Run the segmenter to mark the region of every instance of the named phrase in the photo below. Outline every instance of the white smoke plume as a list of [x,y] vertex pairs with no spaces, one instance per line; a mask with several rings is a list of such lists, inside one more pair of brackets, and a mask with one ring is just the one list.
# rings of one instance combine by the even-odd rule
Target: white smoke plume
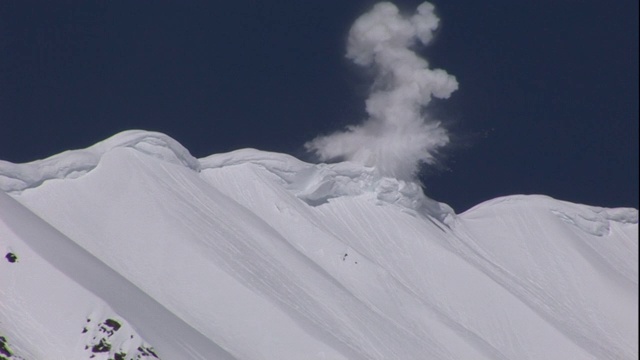
[[438,121],[430,119],[424,112],[432,97],[447,98],[459,87],[455,77],[440,69],[430,69],[427,61],[416,54],[412,48],[420,43],[426,45],[432,40],[434,31],[438,27],[439,19],[434,13],[434,6],[426,2],[421,4],[413,16],[404,18],[395,5],[387,2],[377,4],[368,12],[359,17],[350,29],[346,56],[359,66],[374,67],[376,76],[370,95],[366,101],[366,110],[369,116],[362,124],[348,127],[343,131],[319,137],[305,144],[306,149],[317,154],[321,160],[344,159],[375,167],[380,174],[404,180],[414,180],[422,163],[433,163],[435,151],[449,142],[448,134]]

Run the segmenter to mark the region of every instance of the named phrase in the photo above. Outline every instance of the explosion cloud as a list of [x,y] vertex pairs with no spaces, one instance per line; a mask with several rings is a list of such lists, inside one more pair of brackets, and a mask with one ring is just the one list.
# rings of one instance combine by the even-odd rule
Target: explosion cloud
[[350,29],[347,46],[347,57],[360,66],[373,67],[376,75],[370,94],[366,102],[366,110],[369,117],[362,124],[348,127],[343,131],[319,137],[305,144],[306,149],[317,154],[321,160],[344,159],[375,167],[380,174],[406,180],[414,180],[421,164],[435,162],[434,153],[449,142],[448,134],[438,121],[429,118],[424,109],[433,98],[447,98],[459,87],[455,77],[440,69],[430,69],[427,61],[416,54],[411,48],[420,44],[426,45],[432,40],[434,31],[438,27],[439,19],[434,13],[434,6],[426,2],[418,6],[416,13],[410,17],[403,17],[395,5],[387,2],[377,4],[368,12],[359,17]]

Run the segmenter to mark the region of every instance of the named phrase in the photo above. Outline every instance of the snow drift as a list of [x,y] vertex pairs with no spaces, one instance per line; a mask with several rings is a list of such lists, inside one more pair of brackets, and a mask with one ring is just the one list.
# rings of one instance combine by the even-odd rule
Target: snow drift
[[484,203],[457,215],[446,205],[426,198],[417,184],[384,176],[358,163],[308,164],[287,155],[248,149],[196,159],[178,143],[164,134],[129,130],[95,145],[26,164],[0,163],[0,308],[0,357],[15,359],[134,359],[156,357],[163,359],[632,359],[638,357],[638,211],[634,209],[609,209],[569,203],[537,195],[504,197]]

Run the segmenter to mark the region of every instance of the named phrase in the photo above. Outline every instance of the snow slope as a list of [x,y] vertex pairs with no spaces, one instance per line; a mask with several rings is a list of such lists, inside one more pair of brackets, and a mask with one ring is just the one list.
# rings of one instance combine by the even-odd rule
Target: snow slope
[[[57,359],[86,358],[97,353],[113,359],[115,353],[125,353],[134,359],[150,349],[139,334],[157,344],[159,349],[168,356],[179,358],[187,351],[195,353],[193,358],[208,359],[212,353],[218,358],[232,358],[217,346],[187,325],[157,302],[33,213],[5,194],[0,192],[0,237],[9,253],[20,255],[14,262],[1,263],[0,293],[2,297],[0,323],[10,325],[2,328],[2,333],[12,339],[16,351],[26,359]],[[95,352],[88,349],[100,343],[103,338],[112,346],[111,351]],[[118,336],[102,335],[114,329]],[[106,327],[110,320],[120,324]],[[138,331],[132,330],[130,322]]]
[[[350,163],[312,165],[286,155],[248,149],[196,159],[174,140],[160,133],[128,130],[87,149],[70,151],[28,164],[0,163],[0,188],[11,197],[0,193],[0,249],[19,257],[17,262],[0,261],[0,335],[6,337],[15,355],[30,359],[85,359],[92,354],[107,358],[121,351],[126,359],[140,357],[136,347],[152,348],[162,359],[633,359],[638,357],[638,211],[634,209],[606,209],[568,203],[541,196],[513,196],[491,200],[457,216],[448,206],[426,198],[417,184],[381,177],[374,170]],[[84,350],[85,342],[100,341],[86,336],[100,331],[107,319],[117,319],[124,326],[108,339],[113,346],[108,354]],[[100,325],[82,333],[88,318]]]

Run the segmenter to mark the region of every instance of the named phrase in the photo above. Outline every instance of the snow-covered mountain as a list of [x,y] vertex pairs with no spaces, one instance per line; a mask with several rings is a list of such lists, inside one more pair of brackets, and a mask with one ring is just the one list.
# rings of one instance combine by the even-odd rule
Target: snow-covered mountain
[[638,357],[638,210],[625,208],[609,209],[569,203],[542,196],[510,196],[487,201],[459,215],[446,205],[426,198],[417,184],[379,176],[374,169],[350,163],[313,165],[286,155],[248,149],[196,159],[176,141],[163,134],[129,130],[86,149],[70,151],[28,164],[0,163],[0,359],[14,359],[350,359],[633,359]]

